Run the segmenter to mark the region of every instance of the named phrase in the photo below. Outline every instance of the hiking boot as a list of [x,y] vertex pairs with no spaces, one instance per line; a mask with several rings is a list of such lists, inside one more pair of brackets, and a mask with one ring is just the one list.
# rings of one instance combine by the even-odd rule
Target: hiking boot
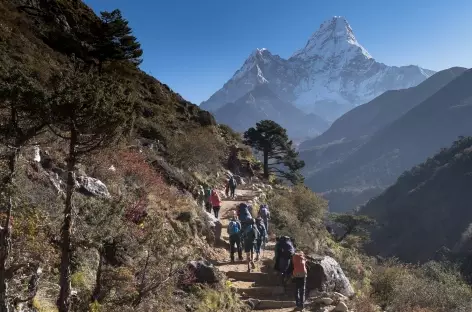
[[254,262],[252,261],[250,262],[252,269],[256,269],[254,268],[256,267]]
[[257,254],[255,258],[256,263],[258,260],[259,262],[259,254]]

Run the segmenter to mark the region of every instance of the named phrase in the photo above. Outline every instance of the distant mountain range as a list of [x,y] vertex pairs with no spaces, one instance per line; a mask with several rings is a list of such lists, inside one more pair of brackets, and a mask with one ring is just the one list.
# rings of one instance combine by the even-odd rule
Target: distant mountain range
[[256,85],[256,87],[234,103],[228,104],[220,108],[214,112],[215,118],[221,123],[230,125],[236,131],[242,132],[253,126],[261,120],[269,119],[277,122],[283,127],[287,129],[290,137],[297,138],[308,138],[320,134],[329,127],[329,123],[322,118],[314,114],[306,114],[290,103],[282,100],[269,88],[267,84]]
[[[306,133],[311,135],[310,129],[322,129],[324,120],[332,121],[356,106],[367,102],[389,90],[403,89],[415,86],[431,76],[435,72],[411,65],[400,67],[388,66],[375,60],[357,41],[349,24],[344,17],[335,17],[323,23],[308,41],[305,47],[297,51],[289,59],[284,59],[266,49],[257,49],[251,53],[243,65],[223,87],[200,105],[202,109],[208,110],[214,113],[224,106],[235,105],[247,100],[254,89],[265,84],[268,94],[262,94],[258,90],[259,97],[269,99],[275,96],[281,101],[294,105],[305,113],[312,113],[322,118],[315,117],[315,122],[321,122],[310,126]],[[272,110],[273,120],[279,123],[284,123],[284,113]],[[234,124],[220,111],[218,115],[231,126],[238,127],[239,119]],[[255,109],[264,112],[268,103],[256,99],[252,107],[264,102],[264,108]],[[255,110],[249,110],[246,116],[250,115]],[[232,110],[226,108],[223,112]],[[244,111],[240,114],[244,118]]]
[[305,173],[307,185],[317,192],[323,192],[330,201],[330,209],[337,211],[345,211],[364,203],[371,197],[378,194],[392,183],[405,170],[422,161],[450,143],[460,135],[466,136],[472,134],[472,123],[470,122],[472,114],[472,71],[461,68],[452,68],[436,74],[418,86],[410,89],[386,93],[367,104],[361,106],[339,118],[325,133],[317,138],[300,144],[300,156],[306,163]]
[[[444,149],[434,156],[401,175],[395,183],[379,196],[373,199],[360,209],[360,213],[368,215],[377,220],[379,226],[371,231],[372,241],[366,247],[367,251],[375,255],[390,257],[395,256],[401,260],[413,263],[422,262],[437,258],[437,252],[445,248],[455,253],[472,251],[472,211],[471,207],[472,197],[472,136],[457,141],[449,148]],[[459,107],[463,105],[471,106],[472,102],[468,102],[457,105],[450,105],[448,109],[458,114],[469,112],[470,117],[470,108],[465,111]]]

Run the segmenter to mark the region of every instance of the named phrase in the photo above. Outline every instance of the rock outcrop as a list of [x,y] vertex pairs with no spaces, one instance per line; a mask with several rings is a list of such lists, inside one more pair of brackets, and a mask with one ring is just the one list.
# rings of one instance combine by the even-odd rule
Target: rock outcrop
[[326,256],[308,255],[307,260],[308,275],[307,278],[307,293],[313,290],[328,292],[337,292],[345,296],[350,298],[354,295],[354,291],[348,279],[345,275],[342,269],[336,260],[332,257]]
[[189,270],[193,273],[194,277],[194,283],[211,284],[215,284],[219,282],[224,279],[224,275],[219,272],[218,269],[209,262],[205,260],[200,260],[196,261],[190,261],[187,266]]

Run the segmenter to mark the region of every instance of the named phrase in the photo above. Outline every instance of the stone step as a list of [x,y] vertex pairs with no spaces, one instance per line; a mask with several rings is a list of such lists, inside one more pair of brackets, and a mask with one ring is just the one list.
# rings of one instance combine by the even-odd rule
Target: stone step
[[284,291],[283,287],[259,286],[260,287],[238,288],[236,289],[237,293],[241,295],[242,297],[249,298],[247,297],[253,298],[264,299],[262,298],[268,299],[272,297],[277,296],[285,295],[287,291]]
[[272,285],[276,284],[277,278],[277,276],[273,274],[264,273],[256,272],[245,272],[230,271],[226,272],[226,277],[241,281],[253,282],[259,285]]
[[251,299],[253,298],[244,301],[254,310],[269,310],[278,309],[291,308],[295,308],[296,306],[295,301],[287,301],[265,300]]

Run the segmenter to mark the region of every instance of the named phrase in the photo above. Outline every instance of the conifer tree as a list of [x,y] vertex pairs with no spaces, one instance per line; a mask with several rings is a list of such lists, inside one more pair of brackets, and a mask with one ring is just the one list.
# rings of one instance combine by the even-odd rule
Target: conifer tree
[[128,26],[129,22],[123,18],[120,10],[117,9],[111,12],[101,12],[101,22],[98,39],[95,46],[94,56],[98,59],[100,72],[104,62],[110,61],[118,61],[127,60],[137,66],[142,62],[143,51],[140,44],[135,36],[132,35],[132,29]]
[[107,144],[113,143],[113,139],[117,138],[127,121],[131,108],[129,91],[125,89],[104,75],[100,76],[94,73],[86,73],[80,70],[75,69],[54,76],[51,80],[51,86],[54,91],[49,102],[47,114],[49,116],[50,130],[58,137],[68,142],[67,172],[68,171],[63,213],[64,217],[61,232],[60,292],[57,304],[59,312],[68,312],[70,307],[69,299],[70,295],[71,236],[73,227],[73,201],[76,167],[81,157],[85,156]]
[[14,210],[15,200],[14,196],[15,192],[15,176],[18,158],[21,150],[25,146],[44,129],[46,125],[39,116],[45,100],[45,93],[25,72],[18,68],[11,68],[6,71],[7,75],[0,78],[0,141],[3,146],[6,173],[2,180],[1,190],[2,209],[6,214],[4,222],[0,227],[0,312],[9,312],[10,306],[8,295],[8,280],[13,276],[14,266],[10,264],[11,243],[11,220]]
[[[298,154],[293,147],[292,142],[288,137],[286,129],[285,129],[275,122],[270,120],[262,120],[256,124],[256,127],[248,129],[244,134],[244,143],[263,153],[264,178],[268,179],[271,173],[277,176],[288,180],[295,184],[304,180],[299,170],[304,167],[304,162],[298,159]],[[284,167],[289,170],[283,170]]]

